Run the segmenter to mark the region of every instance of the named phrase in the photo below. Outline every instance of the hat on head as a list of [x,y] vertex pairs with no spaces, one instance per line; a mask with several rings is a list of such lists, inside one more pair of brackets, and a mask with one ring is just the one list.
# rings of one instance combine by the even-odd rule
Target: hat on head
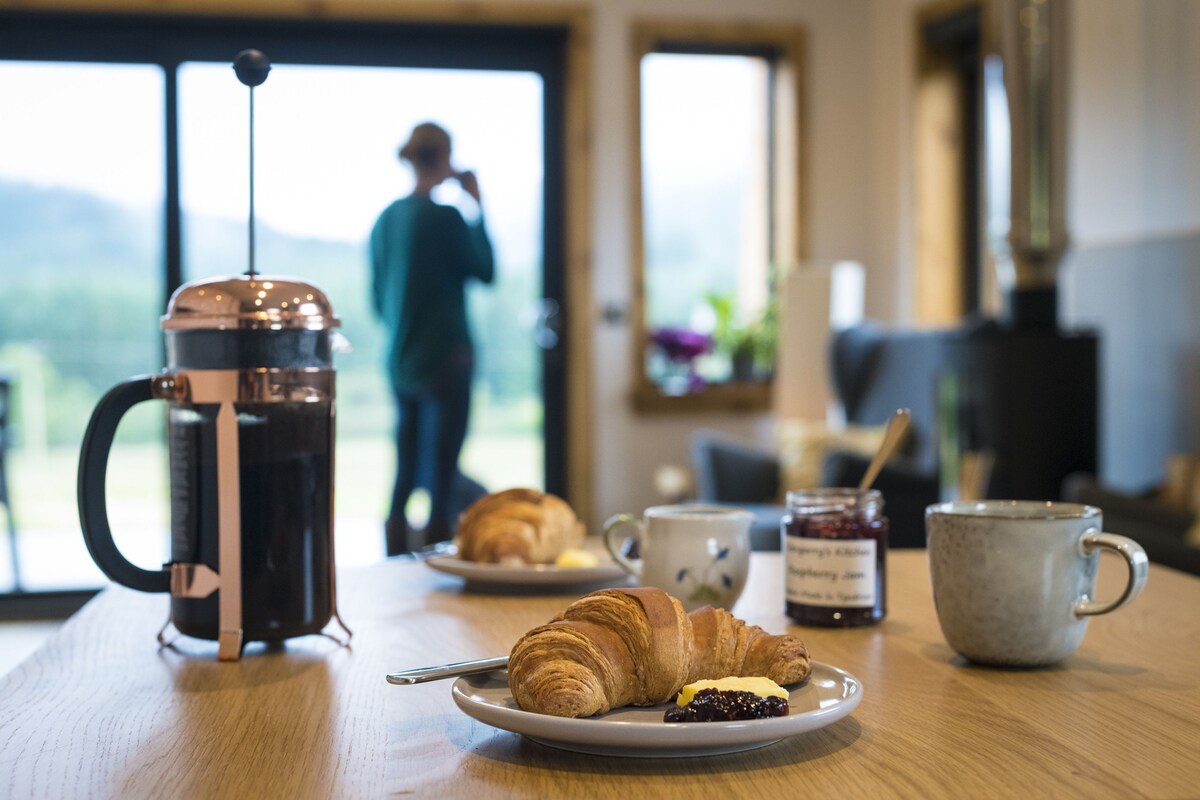
[[436,123],[424,122],[414,127],[407,142],[399,148],[398,154],[401,159],[408,161],[416,167],[425,168],[436,166],[443,153],[448,157],[451,147],[451,139],[447,131]]

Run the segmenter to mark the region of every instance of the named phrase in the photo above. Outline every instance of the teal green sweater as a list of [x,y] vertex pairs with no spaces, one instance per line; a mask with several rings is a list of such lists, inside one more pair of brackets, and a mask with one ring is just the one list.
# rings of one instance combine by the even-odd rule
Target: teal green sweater
[[464,291],[466,281],[473,278],[489,284],[494,278],[494,257],[482,219],[469,226],[456,208],[437,204],[427,197],[413,195],[397,200],[382,212],[371,233],[372,305],[387,329],[387,366],[395,391],[424,390],[472,348]]

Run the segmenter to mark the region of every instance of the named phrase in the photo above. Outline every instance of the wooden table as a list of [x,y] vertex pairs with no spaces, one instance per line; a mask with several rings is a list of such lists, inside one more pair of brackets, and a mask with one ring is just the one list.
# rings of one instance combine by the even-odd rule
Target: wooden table
[[[447,682],[395,688],[384,681],[386,671],[505,653],[518,636],[564,606],[571,597],[467,593],[458,580],[405,560],[342,574],[343,613],[356,632],[350,650],[317,636],[296,640],[274,653],[253,645],[239,664],[219,664],[212,644],[185,640],[161,650],[153,638],[165,615],[166,599],[110,587],[79,612],[43,648],[0,682],[0,797],[507,797],[783,797],[842,798],[917,797],[1200,797],[1200,579],[1154,565],[1146,591],[1131,607],[1093,621],[1079,653],[1056,669],[1006,672],[968,666],[944,644],[933,612],[925,553],[895,550],[890,556],[890,617],[879,627],[855,630],[790,629],[806,638],[814,658],[852,672],[864,683],[864,702],[851,716],[823,729],[753,751],[699,759],[622,759],[563,753],[475,721],[454,707]],[[778,554],[754,554],[748,591],[734,610],[775,633],[786,629]],[[1105,559],[1099,593],[1114,592],[1124,570]]]

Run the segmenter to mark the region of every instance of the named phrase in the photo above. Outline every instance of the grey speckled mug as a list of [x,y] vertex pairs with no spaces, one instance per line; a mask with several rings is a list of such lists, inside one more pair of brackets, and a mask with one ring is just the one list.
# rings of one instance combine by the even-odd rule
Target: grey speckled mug
[[[1102,532],[1102,510],[1090,506],[1054,502],[989,500],[978,502],[950,502],[927,507],[926,529],[935,607],[943,634],[952,648],[972,662],[998,666],[1033,667],[1058,663],[1075,652],[1084,635],[1089,617],[1110,612],[1133,600],[1145,586],[1149,565],[1143,548],[1127,537]],[[1114,601],[1096,602],[1092,598],[1100,548],[1112,549],[1128,563],[1129,576],[1124,592]]]

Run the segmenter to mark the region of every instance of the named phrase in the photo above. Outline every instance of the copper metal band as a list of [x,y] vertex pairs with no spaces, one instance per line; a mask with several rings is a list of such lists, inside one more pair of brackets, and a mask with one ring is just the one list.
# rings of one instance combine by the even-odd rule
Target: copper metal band
[[236,409],[233,402],[227,400],[220,403],[216,424],[217,445],[219,573],[225,577],[220,585],[218,659],[223,661],[240,659],[243,640],[241,545],[240,459]]
[[[296,369],[274,369],[261,368],[249,370],[194,370],[163,374],[154,382],[152,391],[156,398],[179,402],[208,403],[227,401],[239,403],[254,403],[295,402],[306,403],[333,402],[335,386],[335,372],[331,369],[314,368]],[[211,400],[210,390],[215,381],[221,381],[224,387],[229,380],[235,381],[232,395]]]
[[[336,549],[334,539],[334,489],[331,485],[330,493],[329,548],[330,578],[330,591],[332,615],[347,636],[340,640],[335,637],[330,636],[342,646],[348,646],[354,634],[341,618],[337,604],[335,555]],[[336,411],[336,402],[331,404],[330,418],[331,417],[329,450],[330,456],[330,475],[334,474],[336,450],[333,439],[335,427]]]

